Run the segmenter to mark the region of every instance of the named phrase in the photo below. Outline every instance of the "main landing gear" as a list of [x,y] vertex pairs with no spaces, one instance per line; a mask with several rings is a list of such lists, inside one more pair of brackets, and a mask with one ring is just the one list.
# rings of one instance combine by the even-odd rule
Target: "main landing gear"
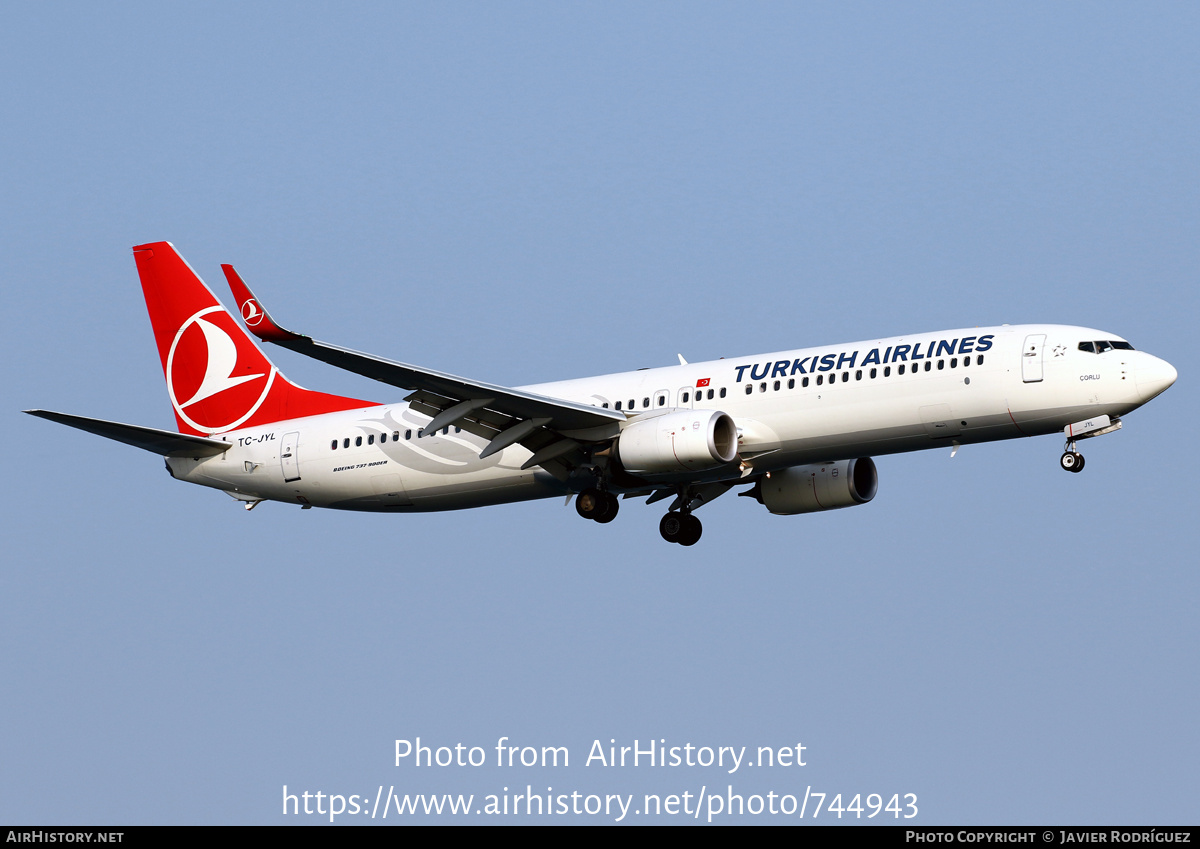
[[667,513],[661,520],[659,525],[660,533],[666,541],[680,544],[684,546],[690,546],[698,542],[702,534],[702,522],[689,512],[679,512],[673,511]]
[[1084,457],[1076,451],[1076,445],[1074,440],[1068,440],[1066,446],[1066,450],[1060,459],[1060,466],[1066,471],[1077,473],[1083,470],[1085,463]]
[[[659,526],[660,533],[666,541],[686,546],[694,545],[702,537],[702,523],[687,510],[672,510],[663,517]],[[618,497],[606,491],[595,488],[589,488],[580,493],[576,498],[575,504],[577,513],[584,518],[604,524],[612,521],[618,513],[619,505]]]
[[576,499],[576,510],[581,517],[601,523],[607,523],[615,519],[619,509],[619,499],[610,493],[594,488],[589,488],[580,493]]

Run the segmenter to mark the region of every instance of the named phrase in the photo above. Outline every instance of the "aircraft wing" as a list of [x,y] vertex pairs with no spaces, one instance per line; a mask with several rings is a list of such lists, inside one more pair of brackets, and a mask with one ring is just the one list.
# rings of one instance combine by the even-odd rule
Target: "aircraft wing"
[[322,342],[285,329],[272,319],[231,265],[223,264],[223,270],[247,327],[259,338],[366,377],[411,391],[405,399],[415,411],[434,417],[426,429],[434,430],[453,425],[490,441],[480,457],[490,455],[518,442],[536,455],[525,466],[539,465],[562,478],[572,465],[571,457],[581,442],[613,438],[626,417],[618,411],[549,397],[393,361]]
[[179,434],[175,432],[44,410],[25,410],[28,414],[70,426],[164,456],[190,457],[199,458],[219,455],[232,447],[231,443],[209,438]]

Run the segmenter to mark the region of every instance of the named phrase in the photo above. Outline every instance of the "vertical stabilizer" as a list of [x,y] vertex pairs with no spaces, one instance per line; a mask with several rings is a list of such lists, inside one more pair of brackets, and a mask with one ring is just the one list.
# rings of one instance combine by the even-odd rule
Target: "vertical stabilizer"
[[135,246],[133,250],[172,405],[182,434],[209,435],[278,421],[370,406],[374,403],[304,389],[286,380],[168,241]]

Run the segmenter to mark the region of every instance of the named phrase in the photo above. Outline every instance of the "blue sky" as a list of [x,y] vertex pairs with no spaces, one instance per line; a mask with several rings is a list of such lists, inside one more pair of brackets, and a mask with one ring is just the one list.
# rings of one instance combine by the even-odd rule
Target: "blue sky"
[[[733,786],[736,793],[918,794],[921,823],[1185,823],[1196,819],[1198,648],[1193,422],[1200,209],[1200,11],[1183,4],[350,4],[208,4],[190,9],[134,4],[10,4],[0,28],[1,187],[7,464],[0,628],[0,819],[41,824],[320,822],[280,815],[282,789],[342,794],[533,791],[670,794]],[[170,481],[157,457],[19,414],[35,406],[167,428],[173,422],[129,247],[167,238],[223,297],[219,262],[232,262],[286,325],[359,350],[509,385],[714,358],[961,326],[1045,321],[1103,327],[1174,363],[1180,381],[1113,435],[1085,443],[1086,472],[1062,474],[1054,437],[879,458],[880,495],[866,507],[789,519],[732,496],[704,509],[704,540],[688,550],[658,539],[659,507],[626,503],[614,524],[585,523],[558,500],[435,515],[359,516],[265,504],[248,514],[223,494]],[[705,746],[806,746],[806,767],[738,771],[585,767],[593,740]],[[555,769],[394,767],[395,739],[438,744],[568,746],[572,765]],[[301,385],[387,402],[398,392],[275,349],[275,362]]]

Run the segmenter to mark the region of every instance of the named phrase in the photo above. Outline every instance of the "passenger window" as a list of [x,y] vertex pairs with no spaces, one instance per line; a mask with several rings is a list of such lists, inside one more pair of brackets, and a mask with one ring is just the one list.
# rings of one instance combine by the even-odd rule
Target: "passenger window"
[[984,356],[981,354],[977,356],[976,361],[976,365],[982,365],[984,362]]
[[622,409],[622,403],[621,401],[617,401],[616,403],[615,401],[615,409],[619,411]]
[[877,369],[873,367],[870,371],[870,378],[874,380],[877,376]]
[[688,403],[690,395],[690,392],[683,392],[681,399],[681,403],[684,404]]
[[842,381],[843,383],[848,382],[849,378],[849,372],[843,372],[842,375]]
[[760,385],[760,390],[761,392],[765,392],[767,390],[767,386],[766,382],[762,382]]
[[424,434],[424,429],[418,429],[417,432],[417,438],[419,439],[424,437],[425,433]]
[[891,371],[891,367],[889,366],[885,366],[884,369],[883,375],[885,378],[890,376]]
[[443,428],[443,433],[444,435],[448,435],[449,431],[449,426],[447,426]]
[[405,431],[405,439],[407,440],[411,440],[412,436],[412,431],[413,430],[409,429]]
[[748,395],[752,393],[753,389],[753,385],[751,384],[747,384],[746,386],[745,393]]
[[628,406],[628,410],[633,410],[636,408],[636,404],[635,399],[629,399]]
[[945,366],[945,361],[941,359],[939,359],[937,363],[937,366],[938,370],[944,370]]
[[773,387],[774,391],[779,391],[781,387],[781,382],[777,380],[773,382]]
[[665,396],[659,395],[661,396],[657,396],[657,406],[661,407],[665,405]]
[[809,377],[805,376],[802,380],[802,387],[807,388],[809,385]]
[[650,403],[650,401],[649,397],[645,397],[643,398],[642,407],[644,408],[648,408]]
[[924,368],[926,372],[931,371],[932,369],[932,362],[927,360],[925,363]]
[[790,389],[794,389],[795,387],[795,379],[793,378],[789,378],[788,383],[788,388]]
[[950,366],[952,369],[957,367],[958,362],[957,358],[952,358],[950,361]]
[[350,443],[350,439],[349,438],[345,438],[343,442],[343,448],[349,448]]
[[856,381],[860,381],[862,378],[862,370],[860,369],[861,370],[856,370],[856,372],[855,377]]
[[331,444],[331,450],[336,450],[338,446],[338,440],[334,439]]
[[387,433],[383,433],[381,434],[380,435],[380,442],[381,444],[386,443],[388,437]]
[[398,430],[393,432],[392,437],[393,441],[399,441],[400,436]]
[[818,375],[816,379],[816,385],[820,386],[821,385],[823,384],[823,375]]
[[[722,398],[726,397],[726,388],[722,387],[720,390],[720,397]],[[710,389],[707,396],[711,400],[713,397],[713,393],[711,389]]]
[[970,357],[968,356],[963,358],[963,367],[969,367],[970,363]]
[[372,434],[368,436],[368,445],[373,445],[374,443],[374,434]]
[[905,364],[900,364],[898,367],[898,375],[903,375],[905,372]]
[[363,437],[359,436],[355,438],[355,443],[356,447],[361,447],[362,443],[362,438]]

